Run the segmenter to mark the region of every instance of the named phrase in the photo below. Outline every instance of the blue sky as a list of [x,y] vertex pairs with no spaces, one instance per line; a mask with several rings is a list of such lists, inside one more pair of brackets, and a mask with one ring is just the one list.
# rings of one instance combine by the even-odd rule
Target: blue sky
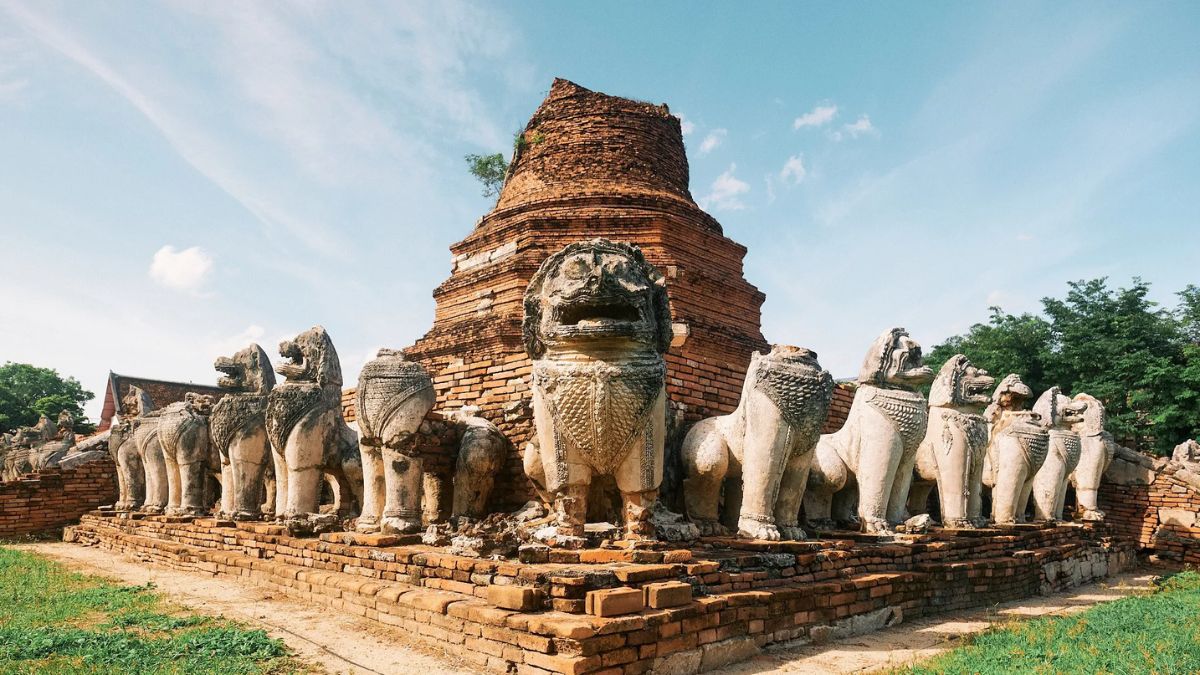
[[1037,310],[1041,296],[1062,294],[1068,280],[1107,275],[1121,285],[1137,274],[1154,283],[1156,299],[1171,304],[1175,290],[1200,281],[1200,48],[1200,3],[469,3],[64,3],[0,0],[0,300],[9,319],[0,332],[0,358],[56,367],[101,395],[106,371],[212,383],[211,359],[257,340],[268,346],[318,322],[328,327],[339,349],[349,382],[376,347],[410,345],[432,322],[432,290],[450,271],[448,250],[490,206],[464,168],[465,153],[505,151],[557,75],[604,92],[669,104],[684,120],[694,195],[749,252],[745,275],[768,295],[762,324],[768,340],[812,347],[835,376],[853,375],[872,337],[890,325],[904,325],[928,347],[986,317],[991,303],[1012,311]]

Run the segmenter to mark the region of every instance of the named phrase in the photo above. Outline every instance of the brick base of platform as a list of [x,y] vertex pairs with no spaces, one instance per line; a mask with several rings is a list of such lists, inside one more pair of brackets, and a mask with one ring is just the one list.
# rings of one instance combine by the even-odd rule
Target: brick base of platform
[[601,549],[548,555],[545,562],[496,561],[445,554],[441,549],[418,545],[391,546],[395,541],[331,534],[319,539],[292,538],[274,525],[158,517],[131,518],[89,514],[63,538],[178,569],[238,578],[300,600],[318,603],[394,626],[490,671],[526,673],[697,673],[750,657],[769,644],[818,641],[877,629],[914,617],[1060,591],[1130,568],[1134,562],[1133,544],[1113,539],[1102,525],[1019,526],[1005,530],[945,530],[888,543],[856,536],[807,542],[751,542],[728,539],[705,540],[688,549]]

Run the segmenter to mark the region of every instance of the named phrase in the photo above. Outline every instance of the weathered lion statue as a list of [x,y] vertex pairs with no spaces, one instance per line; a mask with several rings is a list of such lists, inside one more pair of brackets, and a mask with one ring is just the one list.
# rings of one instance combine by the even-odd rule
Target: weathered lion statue
[[108,449],[116,467],[119,492],[118,500],[114,505],[115,511],[135,511],[141,508],[145,499],[145,474],[136,444],[133,439],[134,420],[143,406],[148,410],[152,407],[148,395],[137,387],[131,387],[131,391],[122,400],[124,412],[118,421],[112,425],[109,438]]
[[1084,414],[1088,403],[1084,400],[1073,400],[1062,393],[1059,387],[1055,386],[1043,393],[1035,404],[1033,410],[1041,416],[1041,421],[1048,431],[1049,439],[1046,459],[1034,477],[1031,493],[1036,521],[1049,522],[1062,520],[1069,475],[1074,471],[1080,460],[1082,448],[1079,434],[1072,430],[1074,426],[1084,421]]
[[819,366],[815,351],[791,346],[775,345],[768,354],[752,354],[738,407],[729,415],[707,418],[695,424],[685,436],[681,452],[685,474],[684,495],[687,514],[704,535],[725,534],[725,527],[717,520],[721,488],[725,487],[725,516],[742,536],[767,540],[801,540],[807,538],[799,523],[799,512],[813,454],[830,403],[833,387],[832,377]]
[[273,460],[266,427],[267,398],[275,383],[275,376],[266,352],[257,344],[252,344],[229,357],[218,357],[213,366],[221,375],[217,384],[227,392],[214,406],[210,418],[210,436],[214,449],[219,453],[221,466],[221,512],[223,516],[237,520],[256,520],[262,517],[261,507],[264,501],[266,473]]
[[166,469],[168,492],[167,515],[186,516],[201,516],[210,512],[214,500],[209,493],[206,477],[217,479],[220,474],[220,458],[209,439],[209,417],[213,405],[212,396],[188,392],[183,401],[173,403],[158,411],[158,439]]
[[666,419],[665,364],[663,357],[671,340],[670,313],[664,279],[634,245],[597,239],[570,244],[544,261],[525,292],[523,333],[526,351],[533,360],[532,402],[536,439],[526,450],[524,464],[527,475],[553,500],[557,525],[554,536],[563,544],[575,545],[584,532],[589,486],[595,475],[612,476],[621,495],[626,536],[632,539],[654,537],[649,517],[662,479]]
[[166,464],[158,432],[161,412],[155,409],[149,396],[144,390],[132,386],[124,400],[125,409],[134,415],[131,421],[131,441],[144,472],[145,495],[141,511],[152,514],[163,514],[169,505],[169,490]]
[[268,396],[266,419],[275,470],[277,514],[294,533],[306,533],[336,527],[337,517],[319,512],[319,503],[324,474],[329,474],[336,483],[335,499],[338,516],[350,517],[362,502],[362,470],[356,434],[344,421],[341,405],[342,375],[338,356],[324,327],[316,326],[280,344],[279,352],[287,361],[278,365],[276,370],[286,381],[272,389]]
[[1087,404],[1081,419],[1071,427],[1080,437],[1081,448],[1080,459],[1069,479],[1075,490],[1077,504],[1076,509],[1081,521],[1103,521],[1106,515],[1098,508],[1098,492],[1102,477],[1116,453],[1116,444],[1111,433],[1105,430],[1106,416],[1105,408],[1099,400],[1087,393],[1078,393],[1073,398],[1074,402]]
[[[1045,461],[1048,445],[1048,434],[1040,423],[1040,414],[1023,409],[1027,401],[1032,395],[1032,390],[1022,382],[1018,374],[1008,374],[993,392],[992,403],[984,413],[989,425],[989,441],[984,460],[983,484],[991,490],[992,520],[998,524],[1010,524],[1024,522],[1026,508],[1034,477]],[[970,501],[970,518],[975,519],[982,518],[982,495],[972,495]]]
[[[890,328],[877,338],[866,356],[858,378],[858,386],[846,423],[838,432],[821,436],[814,455],[804,498],[806,517],[815,529],[833,529],[835,518],[853,523],[856,519],[865,533],[893,534],[892,522],[902,522],[906,505],[908,481],[897,481],[897,473],[902,461],[914,454],[925,435],[928,418],[925,397],[912,389],[933,378],[932,370],[923,364],[921,346],[902,328]],[[857,500],[857,519],[851,512]],[[838,503],[835,514],[835,492]]]
[[929,421],[925,435],[913,458],[915,466],[901,466],[897,480],[912,480],[908,495],[908,511],[913,514],[925,513],[930,490],[937,485],[942,524],[948,527],[971,528],[979,523],[969,515],[969,496],[981,493],[984,458],[988,443],[988,429],[986,420],[981,414],[991,400],[990,391],[995,384],[995,378],[971,364],[965,355],[957,354],[944,364],[933,382],[929,396]]
[[402,352],[390,349],[380,349],[375,359],[365,364],[360,374],[356,394],[356,418],[361,433],[359,444],[365,485],[362,511],[355,528],[362,532],[412,533],[422,528],[423,461],[416,449],[416,435],[422,422],[434,405],[435,397],[432,381],[422,364],[406,360]]
[[479,415],[480,408],[473,406],[463,406],[445,416],[456,427],[460,436],[453,483],[452,516],[457,519],[480,519],[487,515],[486,507],[494,486],[496,477],[502,468],[510,445],[508,440],[496,425]]

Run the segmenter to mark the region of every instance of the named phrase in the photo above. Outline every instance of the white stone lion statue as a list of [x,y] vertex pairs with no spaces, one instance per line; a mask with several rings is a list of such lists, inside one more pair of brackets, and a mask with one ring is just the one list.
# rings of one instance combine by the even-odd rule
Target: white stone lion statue
[[1073,396],[1073,401],[1087,405],[1080,420],[1073,424],[1072,429],[1079,435],[1081,447],[1080,458],[1069,479],[1075,489],[1076,511],[1082,521],[1103,521],[1106,515],[1098,508],[1098,493],[1102,477],[1116,453],[1116,444],[1111,433],[1105,430],[1106,412],[1102,402],[1087,393],[1080,393]]
[[1062,520],[1069,475],[1074,471],[1080,459],[1082,449],[1079,435],[1074,429],[1075,425],[1084,421],[1084,414],[1088,403],[1084,400],[1073,400],[1062,393],[1059,387],[1055,386],[1043,393],[1034,406],[1034,411],[1041,416],[1041,422],[1048,432],[1049,440],[1046,458],[1033,480],[1031,493],[1036,521],[1051,522]]
[[[1015,374],[1008,374],[994,390],[991,404],[984,413],[989,425],[989,441],[984,461],[983,484],[991,490],[992,520],[999,525],[1024,522],[1024,515],[1034,477],[1045,461],[1049,436],[1040,423],[1040,414],[1023,409],[1027,401],[1032,395],[1032,390]],[[982,495],[972,495],[970,499],[970,518],[977,519],[982,518]]]

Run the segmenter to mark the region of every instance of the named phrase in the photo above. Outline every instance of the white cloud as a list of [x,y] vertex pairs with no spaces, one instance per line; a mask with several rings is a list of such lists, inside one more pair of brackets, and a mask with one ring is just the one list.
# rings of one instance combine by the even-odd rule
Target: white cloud
[[842,130],[832,132],[831,137],[836,141],[840,141],[847,137],[854,139],[867,135],[875,136],[879,136],[880,133],[877,128],[873,126],[867,114],[863,114],[854,122],[843,125]]
[[702,156],[708,154],[721,145],[727,135],[727,130],[722,128],[717,128],[709,132],[702,141],[697,152]]
[[785,163],[779,174],[780,181],[785,184],[797,185],[803,181],[807,174],[807,170],[803,163],[802,155],[792,155]]
[[694,133],[696,126],[693,122],[687,119],[685,115],[681,114],[676,115],[680,121],[682,135],[686,137]]
[[1031,234],[1022,232],[1016,235],[1016,240],[1020,242],[1025,242],[1032,241],[1035,237]]
[[178,251],[172,245],[165,245],[154,254],[149,270],[150,277],[162,286],[177,290],[196,292],[202,286],[213,266],[213,258],[197,246]]
[[737,178],[733,175],[736,169],[736,164],[730,164],[729,169],[724,172],[712,183],[709,193],[700,199],[699,205],[707,211],[710,207],[714,210],[741,210],[745,208],[745,204],[738,197],[750,191],[749,184]]
[[794,121],[793,125],[794,129],[800,129],[806,127],[820,127],[832,121],[835,117],[839,108],[835,105],[818,105],[813,110],[798,117]]

